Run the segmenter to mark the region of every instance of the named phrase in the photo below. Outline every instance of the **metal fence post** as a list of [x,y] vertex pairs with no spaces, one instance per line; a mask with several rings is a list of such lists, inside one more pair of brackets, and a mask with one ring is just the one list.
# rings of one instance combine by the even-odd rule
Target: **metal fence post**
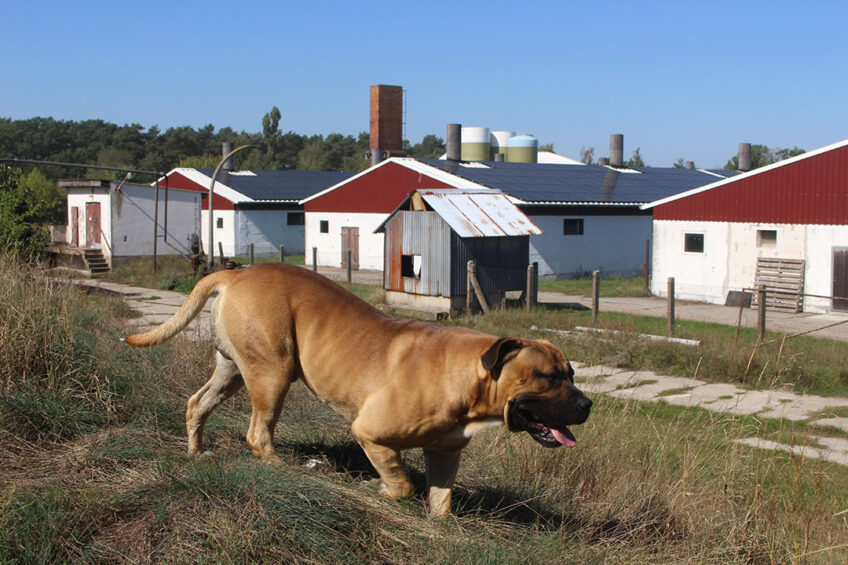
[[650,277],[650,240],[646,239],[645,246],[645,290],[650,292],[650,285],[649,281]]
[[317,273],[317,247],[313,246],[312,251],[312,270]]
[[675,281],[674,277],[668,277],[668,297],[667,320],[667,335],[670,336],[674,335],[675,317]]
[[532,268],[532,275],[531,279],[532,283],[532,298],[531,305],[534,309],[538,303],[538,262],[533,262],[531,266]]
[[600,273],[598,270],[594,270],[592,276],[592,317],[593,323],[597,323],[599,312],[599,287]]
[[279,261],[282,263],[286,262],[285,261],[285,246],[281,244],[279,247]]
[[249,263],[252,267],[254,265],[255,261],[254,247],[254,243],[249,243]]
[[352,282],[352,252],[349,248],[346,252],[347,274],[347,282],[350,283]]
[[219,241],[218,244],[220,260],[220,264],[222,264],[223,266],[224,260],[224,255],[222,243],[223,242]]
[[763,341],[766,329],[766,287],[763,283],[758,286],[758,340]]

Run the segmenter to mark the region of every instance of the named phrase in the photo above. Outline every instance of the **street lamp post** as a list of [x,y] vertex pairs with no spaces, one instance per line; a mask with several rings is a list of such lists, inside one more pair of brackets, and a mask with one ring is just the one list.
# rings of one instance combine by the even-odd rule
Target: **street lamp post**
[[213,214],[214,206],[213,202],[214,192],[214,187],[217,175],[223,165],[232,155],[241,150],[250,147],[254,145],[243,145],[234,149],[225,155],[214,170],[210,184],[208,200],[208,212],[209,216],[208,223],[208,247],[207,251],[208,261],[208,268],[210,271],[214,264],[214,219]]

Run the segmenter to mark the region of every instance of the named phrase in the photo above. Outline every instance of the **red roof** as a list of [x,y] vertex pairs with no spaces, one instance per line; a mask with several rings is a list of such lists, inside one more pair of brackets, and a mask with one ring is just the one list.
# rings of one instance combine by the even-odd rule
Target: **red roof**
[[304,202],[305,212],[391,213],[412,192],[420,188],[454,188],[448,184],[399,164],[387,161],[384,165],[369,169],[366,173],[355,176],[323,194]]
[[712,221],[799,224],[848,224],[848,140],[697,189],[647,205],[646,208],[653,208],[653,219],[658,220]]

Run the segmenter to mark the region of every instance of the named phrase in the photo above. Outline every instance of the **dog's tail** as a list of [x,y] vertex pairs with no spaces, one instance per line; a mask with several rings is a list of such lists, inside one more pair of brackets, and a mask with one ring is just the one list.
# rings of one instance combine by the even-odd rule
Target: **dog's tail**
[[134,346],[152,346],[160,344],[173,337],[187,326],[199,313],[211,295],[226,285],[235,273],[234,271],[222,271],[205,276],[197,283],[188,298],[175,315],[170,318],[158,327],[148,332],[128,336],[123,340],[128,344]]

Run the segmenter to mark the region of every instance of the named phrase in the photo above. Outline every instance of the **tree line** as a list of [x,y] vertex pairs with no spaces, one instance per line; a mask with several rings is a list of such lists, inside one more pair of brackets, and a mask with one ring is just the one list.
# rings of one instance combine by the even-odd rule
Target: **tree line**
[[[165,172],[177,166],[214,168],[220,160],[222,143],[231,141],[235,146],[250,145],[255,146],[236,155],[237,167],[243,169],[274,170],[287,169],[353,171],[364,170],[369,164],[365,156],[369,148],[369,133],[362,132],[355,136],[333,133],[326,135],[304,135],[280,130],[281,112],[275,105],[261,120],[261,131],[253,133],[225,127],[216,130],[211,124],[198,128],[189,126],[173,127],[163,131],[157,126],[146,127],[136,123],[119,125],[101,120],[68,121],[39,117],[23,120],[0,118],[0,157],[53,161]],[[440,156],[444,151],[444,140],[434,135],[427,135],[416,145],[404,140],[404,149],[410,156],[426,158]],[[47,179],[89,177],[116,178],[120,173],[53,166],[41,168]]]

